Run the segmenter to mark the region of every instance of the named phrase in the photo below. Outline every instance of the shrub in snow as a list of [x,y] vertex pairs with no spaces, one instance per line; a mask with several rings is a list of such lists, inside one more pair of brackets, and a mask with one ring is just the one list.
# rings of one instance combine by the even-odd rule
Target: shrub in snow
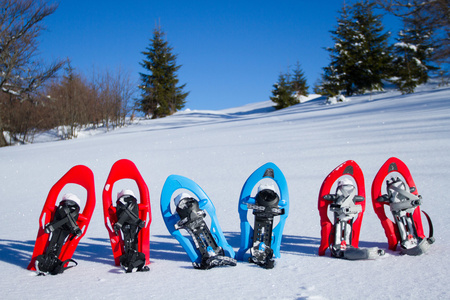
[[341,95],[333,96],[328,97],[326,101],[324,102],[327,104],[337,104],[339,102],[348,102],[344,95],[340,94]]

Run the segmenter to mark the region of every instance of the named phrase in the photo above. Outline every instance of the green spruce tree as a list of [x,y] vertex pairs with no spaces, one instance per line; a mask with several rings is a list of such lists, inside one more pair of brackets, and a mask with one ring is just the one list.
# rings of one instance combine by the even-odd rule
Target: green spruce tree
[[154,118],[164,117],[170,115],[183,108],[185,104],[185,99],[189,92],[183,92],[185,84],[178,86],[179,81],[177,77],[177,72],[181,66],[176,64],[176,55],[172,53],[173,50],[164,39],[165,33],[158,26],[154,31],[153,38],[150,45],[146,51],[142,52],[146,57],[141,64],[144,69],[150,72],[150,74],[140,73],[141,79],[141,85],[138,87],[141,89],[140,110],[144,112],[147,116]]
[[290,79],[290,85],[295,97],[300,101],[300,96],[308,96],[308,91],[309,87],[303,71],[299,62],[298,61],[293,70],[293,73]]
[[272,92],[273,96],[269,98],[276,104],[275,107],[276,109],[280,109],[288,107],[295,104],[300,102],[293,95],[293,90],[290,84],[290,77],[289,73],[281,73],[278,78],[278,82],[273,85],[274,89]]
[[349,7],[345,5],[338,20],[338,25],[335,31],[331,31],[333,39],[335,43],[333,48],[328,48],[331,60],[329,66],[324,68],[324,83],[323,88],[332,95],[336,95],[344,91],[348,96],[358,93],[363,93],[367,91],[382,89],[383,85],[382,80],[390,77],[391,69],[391,48],[388,43],[389,33],[383,33],[384,28],[381,22],[381,16],[374,13],[374,4],[368,1],[356,2],[353,6]]
[[428,16],[422,16],[418,13],[403,19],[404,23],[404,28],[399,34],[398,42],[394,45],[395,51],[394,65],[395,75],[393,82],[403,94],[414,92],[415,88],[419,85],[427,82],[429,78],[429,72],[438,69],[430,63],[433,54],[432,29],[423,25],[428,23]]
[[330,53],[330,62],[329,66],[325,67],[323,75],[321,79],[321,94],[335,96],[344,91],[350,94],[353,90],[352,83],[348,76],[355,63],[353,60],[354,44],[354,34],[352,31],[352,21],[349,12],[349,7],[344,3],[343,7],[340,12],[340,16],[335,31],[330,31],[334,43],[334,47],[325,49]]
[[363,93],[367,91],[380,90],[383,88],[383,80],[390,78],[392,71],[391,66],[392,58],[391,53],[393,48],[388,44],[389,33],[383,33],[384,29],[381,15],[374,14],[374,8],[375,4],[366,0],[355,4],[352,9],[353,19],[353,30],[355,34],[355,59],[356,63],[350,78],[355,83],[355,93]]
[[449,0],[373,0],[383,9],[397,17],[409,19],[412,16],[419,15],[428,17],[421,20],[421,24],[422,28],[426,28],[432,32],[433,46],[434,50],[431,60],[437,65],[448,65],[450,61],[450,7]]

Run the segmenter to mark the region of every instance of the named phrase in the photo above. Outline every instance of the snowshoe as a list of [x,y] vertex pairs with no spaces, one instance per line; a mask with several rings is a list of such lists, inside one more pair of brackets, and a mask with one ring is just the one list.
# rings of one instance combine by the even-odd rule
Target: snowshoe
[[[410,255],[420,255],[427,251],[430,246],[434,241],[433,233],[433,229],[430,217],[422,210],[428,221],[430,233],[430,237],[426,238],[424,232],[422,223],[420,206],[422,203],[422,198],[418,193],[417,189],[407,166],[398,158],[392,157],[386,161],[377,174],[372,185],[372,199],[374,209],[381,222],[388,240],[389,249],[395,251],[399,243],[400,245],[400,253]],[[384,207],[385,205],[389,207],[394,219],[394,223],[386,215]],[[386,180],[386,194],[382,194],[381,190],[383,182],[387,177],[391,177]],[[397,176],[399,173],[401,177]]]
[[[274,163],[267,163],[259,168],[251,174],[243,186],[240,197],[238,209],[240,217],[241,237],[241,244],[237,256],[237,260],[244,260],[244,256],[247,257],[246,253],[250,248],[250,255],[247,260],[251,263],[254,263],[264,268],[269,269],[274,267],[274,258],[280,258],[280,247],[285,221],[288,215],[289,209],[289,198],[286,180],[280,169]],[[254,223],[252,228],[248,219],[248,211],[251,210],[254,216]],[[274,223],[274,218],[280,216],[278,224],[273,229]],[[257,186],[257,191],[255,196],[251,196],[253,191]],[[280,195],[276,191],[275,184],[278,188]]]
[[[374,259],[379,256],[384,255],[384,251],[377,248],[362,249],[358,247],[361,224],[365,207],[365,191],[363,174],[359,166],[353,161],[349,160],[339,166],[330,173],[324,181],[320,190],[318,207],[321,220],[321,244],[319,248],[319,255],[324,256],[328,247],[333,257],[351,260],[370,259]],[[332,194],[330,192],[333,186],[337,181],[336,192]],[[333,222],[329,219],[328,214],[329,210],[333,215]],[[349,177],[353,178],[356,183],[356,187],[353,182]]]
[[[134,163],[125,159],[116,162],[112,167],[103,191],[103,205],[105,225],[109,233],[115,264],[120,266],[128,273],[134,271],[148,271],[149,257],[149,229],[151,221],[151,217],[150,200],[148,188],[146,184]],[[115,207],[112,203],[112,192],[114,184],[118,181],[124,179],[130,179],[135,181],[139,188],[140,200],[139,204],[134,194],[131,190],[123,190],[119,192]]]
[[[50,274],[55,275],[60,273],[69,268],[77,265],[72,256],[80,240],[85,234],[91,218],[95,205],[95,193],[94,178],[91,170],[85,166],[79,165],[69,170],[50,190],[39,219],[40,221],[38,233],[31,261],[27,268],[36,272],[40,275]],[[79,184],[87,190],[87,197],[86,204],[82,213],[80,213],[80,201],[77,196],[70,194],[65,194],[57,207],[55,204],[59,194],[66,184]]]
[[[209,269],[218,266],[223,266],[227,265],[232,266],[236,266],[235,254],[232,248],[227,242],[219,225],[213,204],[206,194],[196,183],[189,179],[178,175],[171,175],[167,179],[163,187],[161,198],[161,210],[167,228],[172,236],[178,240],[190,258],[194,267],[198,269]],[[188,190],[196,196],[194,197],[187,193],[183,192],[179,194],[174,198],[175,210],[173,213],[170,207],[173,195],[176,191],[181,189]],[[209,228],[205,221],[206,214],[211,218],[211,224]],[[191,239],[181,234],[180,229],[186,230],[189,234]]]

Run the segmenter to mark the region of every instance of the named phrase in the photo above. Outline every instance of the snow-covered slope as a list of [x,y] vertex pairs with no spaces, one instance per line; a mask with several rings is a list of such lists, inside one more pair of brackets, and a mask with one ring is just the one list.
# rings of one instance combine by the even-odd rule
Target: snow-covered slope
[[[450,89],[427,86],[412,95],[403,96],[393,92],[347,98],[348,102],[325,106],[323,97],[275,112],[268,101],[222,111],[184,111],[167,118],[156,120],[142,120],[133,125],[104,134],[67,141],[48,142],[0,149],[0,275],[0,289],[7,299],[41,298],[58,299],[116,299],[130,297],[141,299],[153,298],[158,299],[269,299],[383,299],[448,299],[450,240],[448,186],[450,171]],[[430,214],[434,223],[436,242],[426,254],[419,257],[408,257],[389,251],[385,257],[371,261],[347,261],[317,256],[320,232],[317,198],[322,181],[331,170],[348,159],[356,160],[365,174],[367,196],[374,176],[380,167],[391,155],[400,158],[409,166],[423,200],[422,208]],[[244,262],[235,267],[226,267],[203,271],[193,269],[187,255],[169,234],[163,222],[159,207],[159,198],[165,179],[171,174],[183,175],[197,182],[214,202],[220,223],[230,244],[237,250],[239,246],[239,221],[237,203],[241,188],[247,178],[256,168],[269,161],[278,165],[287,178],[291,203],[281,248],[281,256],[273,270],[266,270]],[[73,257],[80,264],[58,276],[39,277],[27,270],[37,232],[39,215],[48,192],[54,183],[73,166],[79,164],[87,165],[95,173],[97,204],[87,234],[81,241]],[[153,221],[150,228],[150,272],[125,274],[114,265],[101,205],[101,192],[113,163],[122,157],[132,160],[141,172],[150,190]],[[368,198],[360,238],[360,247],[376,246],[387,249],[387,240]],[[114,188],[128,187],[137,190],[133,182],[125,181]],[[68,186],[68,190],[82,193],[76,187]]]

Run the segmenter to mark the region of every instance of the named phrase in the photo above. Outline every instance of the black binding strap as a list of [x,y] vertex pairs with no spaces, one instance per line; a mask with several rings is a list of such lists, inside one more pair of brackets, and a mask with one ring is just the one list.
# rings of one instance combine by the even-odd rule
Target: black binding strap
[[[68,238],[71,240],[77,236],[81,236],[82,232],[76,222],[78,218],[80,207],[75,201],[69,200],[62,200],[60,203],[55,213],[53,222],[47,224],[45,227],[46,232],[51,234],[48,246],[45,253],[36,257],[36,269],[39,275],[51,274],[54,275],[62,273],[67,269],[77,265],[76,261],[72,259],[61,261],[59,257],[61,250]],[[70,262],[72,262],[76,265],[67,266]]]
[[284,214],[284,209],[280,209],[278,206],[279,201],[279,197],[277,193],[271,189],[263,189],[257,193],[255,197],[255,205],[251,204],[247,204],[248,208],[253,210],[253,213],[255,217],[252,248],[250,249],[251,255],[248,262],[253,263],[267,269],[272,269],[274,266],[273,253],[273,249],[271,249],[273,222],[274,217],[280,215]]
[[114,229],[117,234],[121,231],[124,243],[123,255],[119,259],[121,265],[127,273],[134,271],[149,271],[148,266],[145,266],[145,254],[138,251],[138,235],[140,230],[145,226],[145,222],[138,218],[139,210],[136,198],[130,195],[122,197],[117,200],[116,213],[118,221],[114,225]]
[[422,209],[422,213],[426,216],[428,222],[429,228],[429,237],[427,239],[430,244],[434,243],[435,241],[435,239],[433,235],[434,234],[433,225],[431,219],[428,214],[424,211]]

